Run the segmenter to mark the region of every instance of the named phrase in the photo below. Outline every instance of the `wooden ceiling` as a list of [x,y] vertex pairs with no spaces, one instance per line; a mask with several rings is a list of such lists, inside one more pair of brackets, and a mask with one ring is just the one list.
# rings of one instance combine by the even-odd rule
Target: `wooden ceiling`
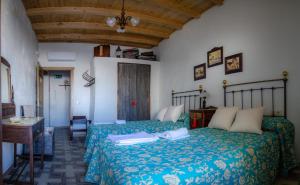
[[175,31],[182,28],[185,23],[194,18],[198,18],[207,10],[217,5],[222,5],[224,0],[125,0],[126,15],[133,16],[140,18],[140,24],[135,27],[128,25],[125,33],[116,33],[116,26],[112,28],[106,25],[105,19],[110,16],[120,16],[122,0],[23,0],[24,5],[38,39],[41,42],[81,42],[122,45],[145,48],[151,48],[158,45],[162,40],[167,38]]

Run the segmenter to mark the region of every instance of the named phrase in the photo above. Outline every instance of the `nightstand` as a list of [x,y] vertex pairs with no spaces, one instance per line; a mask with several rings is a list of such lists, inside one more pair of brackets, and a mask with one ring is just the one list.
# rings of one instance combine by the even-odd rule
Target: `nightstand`
[[190,128],[193,129],[198,128],[207,127],[213,115],[217,109],[218,108],[214,107],[211,106],[203,109],[194,110],[190,110],[189,115],[190,113]]

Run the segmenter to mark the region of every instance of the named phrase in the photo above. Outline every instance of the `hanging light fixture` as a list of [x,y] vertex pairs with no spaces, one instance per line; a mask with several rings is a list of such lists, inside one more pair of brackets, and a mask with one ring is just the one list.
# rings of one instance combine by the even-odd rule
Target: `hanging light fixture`
[[130,22],[132,26],[137,26],[139,23],[140,22],[139,18],[130,16],[126,16],[124,5],[124,0],[122,0],[122,5],[121,16],[109,17],[107,18],[106,22],[108,26],[113,27],[114,27],[117,23],[118,27],[116,31],[119,33],[124,33],[125,31],[125,26]]

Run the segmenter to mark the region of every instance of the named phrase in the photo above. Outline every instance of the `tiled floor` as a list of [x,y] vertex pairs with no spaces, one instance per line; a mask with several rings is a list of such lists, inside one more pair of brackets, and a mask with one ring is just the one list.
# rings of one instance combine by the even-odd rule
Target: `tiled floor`
[[[43,171],[40,170],[39,165],[41,163],[37,162],[35,164],[35,184],[40,185],[88,185],[88,183],[84,183],[84,176],[86,171],[86,167],[83,161],[84,147],[83,142],[84,144],[84,137],[74,137],[73,141],[69,141],[68,136],[68,129],[55,129],[55,153],[54,158],[50,161],[45,161],[45,165]],[[19,180],[24,181],[24,180],[29,181],[28,174],[28,167],[27,165],[23,176],[21,176]],[[13,171],[9,172],[12,173]]]
[[[46,161],[43,172],[40,170],[38,161],[36,162],[35,175],[35,184],[40,185],[91,185],[84,182],[84,177],[86,169],[85,163],[83,162],[84,146],[84,137],[74,137],[74,141],[69,141],[67,132],[68,133],[67,129],[55,129],[55,156],[52,161]],[[280,178],[276,181],[276,185],[300,185],[300,169],[294,171],[294,174],[293,174],[287,178]],[[28,182],[28,167],[27,167],[22,177],[20,177],[20,181],[26,179]],[[13,171],[9,172],[12,173]]]

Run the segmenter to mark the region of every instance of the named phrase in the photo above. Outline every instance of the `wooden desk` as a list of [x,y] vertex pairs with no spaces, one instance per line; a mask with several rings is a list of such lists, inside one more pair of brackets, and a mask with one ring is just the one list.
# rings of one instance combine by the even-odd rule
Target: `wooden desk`
[[16,166],[16,155],[17,143],[30,145],[29,146],[30,154],[29,153],[30,175],[30,184],[34,184],[34,151],[33,146],[35,138],[36,139],[40,136],[42,136],[42,144],[41,165],[41,169],[43,168],[44,156],[44,118],[40,117],[35,117],[37,118],[25,118],[21,119],[20,123],[11,123],[10,124],[8,120],[3,120],[2,128],[3,142],[7,142],[14,143],[14,166]]

